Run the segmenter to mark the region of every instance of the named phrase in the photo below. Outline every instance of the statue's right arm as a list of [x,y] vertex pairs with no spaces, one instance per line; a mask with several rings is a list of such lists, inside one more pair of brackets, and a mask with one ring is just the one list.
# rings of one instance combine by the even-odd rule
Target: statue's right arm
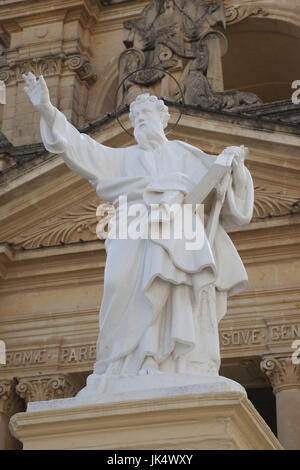
[[121,152],[117,149],[113,149],[100,144],[96,141],[88,136],[79,132],[72,124],[68,122],[64,115],[51,104],[48,87],[42,75],[38,79],[31,73],[22,75],[27,85],[24,90],[30,99],[35,108],[40,112],[41,118],[40,127],[42,139],[46,149],[50,152],[60,154],[69,168],[83,177],[89,180],[92,185],[97,186],[98,182],[100,178],[109,178],[120,175],[120,170]]
[[25,93],[27,94],[33,105],[40,113],[42,117],[46,120],[50,128],[53,125],[55,117],[55,109],[50,100],[49,91],[46,83],[42,75],[37,81],[36,77],[30,71],[27,75],[23,74],[22,76],[25,81],[27,85],[24,89]]

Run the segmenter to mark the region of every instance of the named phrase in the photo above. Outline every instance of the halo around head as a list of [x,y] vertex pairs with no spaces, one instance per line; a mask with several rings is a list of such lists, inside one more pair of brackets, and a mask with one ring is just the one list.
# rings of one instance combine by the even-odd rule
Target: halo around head
[[[180,94],[180,110],[179,115],[176,121],[172,126],[166,133],[166,135],[173,131],[178,124],[183,112],[184,104],[184,95],[180,85],[177,79],[169,72],[165,70],[160,67],[154,66],[146,66],[133,71],[128,74],[120,83],[117,89],[115,96],[115,116],[119,124],[126,133],[132,137],[134,137],[134,135],[126,129],[119,118],[118,104],[117,106],[119,92],[125,81],[132,77],[140,72],[151,70],[156,70],[162,72],[170,77],[176,84],[179,90]],[[163,119],[163,123],[164,129],[167,125],[170,117],[167,106],[164,103],[163,99],[158,99],[155,95],[151,95],[147,91],[138,96],[130,105],[130,111],[131,117],[129,115],[131,121],[133,122],[131,118],[134,115],[134,103],[137,104],[137,99],[146,94],[148,100],[157,102],[161,113],[164,113]],[[167,111],[165,114],[164,107]]]
[[154,95],[152,95],[148,92],[144,92],[136,97],[136,98],[130,105],[130,110],[129,117],[134,127],[135,124],[135,118],[138,111],[138,106],[148,102],[155,105],[155,107],[159,114],[164,130],[167,126],[170,118],[170,115],[168,111],[168,107],[164,104],[163,100],[159,99]]

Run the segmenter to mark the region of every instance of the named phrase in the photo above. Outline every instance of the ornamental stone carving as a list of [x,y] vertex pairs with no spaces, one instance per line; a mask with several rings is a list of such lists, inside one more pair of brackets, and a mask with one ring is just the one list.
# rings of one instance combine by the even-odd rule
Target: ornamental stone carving
[[15,389],[16,387],[16,379],[5,379],[0,381],[0,412],[10,417],[14,414],[24,409],[24,403],[16,393]]
[[87,56],[76,54],[69,56],[61,53],[55,55],[11,61],[2,64],[0,63],[0,79],[7,83],[5,84],[16,81],[23,81],[22,75],[30,72],[37,76],[43,75],[45,77],[60,75],[65,67],[70,70],[76,72],[80,80],[84,81],[90,86],[96,81],[97,75],[95,74]]
[[[123,40],[126,50],[119,57],[119,75],[120,87],[118,99],[119,105],[129,104],[141,93],[151,88],[155,94],[174,102],[181,100],[181,94],[169,77],[164,74],[164,70],[172,73],[183,89],[185,103],[209,110],[234,110],[238,108],[261,103],[260,99],[253,93],[232,90],[224,92],[222,65],[221,60],[227,49],[227,40],[220,28],[224,30],[228,19],[232,22],[240,16],[244,18],[259,12],[260,8],[229,6],[226,12],[223,2],[219,0],[208,1],[204,0],[152,0],[144,9],[138,18],[126,21],[123,25]],[[135,74],[131,73],[143,67],[157,67],[141,71]]]
[[207,44],[204,43],[199,46],[195,53],[195,58],[191,61],[189,63],[184,73],[182,84],[185,104],[190,105],[197,105],[201,107],[201,109],[216,110],[234,110],[243,106],[259,104],[262,101],[253,93],[234,90],[214,92],[212,87],[208,79],[209,55],[209,50]]
[[264,7],[260,6],[256,6],[233,4],[233,0],[224,0],[224,5],[226,12],[226,24],[232,24],[237,23],[251,16],[268,16],[268,11]]
[[[233,0],[224,0],[224,4],[226,15],[226,24],[233,24],[241,21],[251,16],[265,16],[269,13],[264,7],[260,6],[252,6],[248,5],[238,4]],[[120,4],[126,2],[133,2],[133,0],[101,0],[101,3],[105,6]],[[207,4],[211,2],[211,0],[207,0]]]
[[17,394],[26,401],[26,403],[33,401],[43,401],[62,398],[67,398],[75,396],[77,392],[81,389],[84,384],[84,378],[79,374],[51,374],[47,375],[41,375],[18,378],[18,382],[16,389]]
[[[97,224],[101,223],[103,231],[108,223],[108,216],[106,215],[99,217],[97,214],[97,209],[101,203],[99,198],[92,197],[87,201],[76,204],[57,215],[46,220],[36,227],[23,230],[9,241],[14,243],[15,247],[28,249],[43,246],[49,246],[85,241],[97,240]],[[252,222],[255,222],[270,217],[280,217],[295,213],[299,213],[300,207],[294,197],[284,194],[269,187],[255,185],[255,196],[253,216]]]
[[277,355],[267,356],[263,357],[261,364],[261,369],[268,377],[272,385],[274,394],[276,394],[282,390],[293,389],[300,389],[300,364],[293,364],[291,354],[289,355]]
[[89,61],[88,57],[78,54],[77,55],[73,55],[67,58],[66,60],[66,64],[70,70],[75,71],[78,75],[81,80],[86,82],[88,85],[92,85],[96,81],[97,77],[97,75],[93,70],[92,66]]
[[96,212],[100,202],[99,198],[92,197],[89,201],[74,205],[61,214],[44,221],[39,227],[32,228],[16,236],[13,241],[17,247],[32,248],[41,246],[50,246],[57,245],[64,243],[79,242],[81,238],[86,241],[97,239],[96,234],[96,229],[97,221]]
[[290,195],[281,193],[282,191],[271,188],[273,187],[265,186],[255,185],[255,197],[254,206],[253,217],[252,221],[256,221],[270,217],[281,217],[289,215],[296,213],[299,213],[300,209],[299,201],[296,201],[295,198]]
[[23,81],[22,74],[30,72],[38,75],[49,76],[56,75],[61,73],[64,58],[64,54],[60,54],[53,56],[49,56],[34,58],[30,58],[22,60],[12,61],[4,68],[0,69],[0,79],[7,83],[13,81]]

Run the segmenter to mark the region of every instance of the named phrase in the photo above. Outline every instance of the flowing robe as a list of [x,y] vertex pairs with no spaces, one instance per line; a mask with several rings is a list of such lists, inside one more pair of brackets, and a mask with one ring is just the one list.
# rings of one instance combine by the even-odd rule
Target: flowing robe
[[[227,296],[238,293],[247,287],[247,274],[239,256],[225,229],[249,223],[251,219],[253,206],[253,186],[250,174],[246,168],[247,178],[243,199],[237,197],[232,176],[220,217],[213,247],[209,246],[206,234],[202,248],[193,252],[184,249],[184,240],[177,240],[167,245],[152,239],[107,239],[105,244],[107,255],[104,279],[104,290],[100,313],[100,333],[97,346],[97,358],[94,368],[95,374],[116,373],[126,373],[137,374],[146,356],[153,356],[159,364],[162,371],[174,372],[176,359],[186,357],[186,372],[207,373],[209,369],[217,373],[219,366],[218,322],[226,313]],[[70,169],[89,180],[101,198],[112,203],[118,210],[118,196],[127,195],[128,204],[139,203],[149,204],[175,196],[182,202],[184,197],[205,175],[217,158],[181,141],[169,141],[150,150],[137,145],[124,148],[109,148],[98,143],[87,135],[79,133],[66,119],[57,109],[54,122],[51,127],[41,118],[41,134],[45,147],[49,151],[60,154]]]

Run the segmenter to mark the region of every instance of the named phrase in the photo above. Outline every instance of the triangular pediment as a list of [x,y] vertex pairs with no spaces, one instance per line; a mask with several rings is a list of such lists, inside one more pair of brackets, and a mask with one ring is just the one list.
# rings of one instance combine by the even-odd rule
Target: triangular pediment
[[[34,158],[31,163],[9,168],[2,177],[0,219],[1,217],[0,241],[14,244],[17,249],[22,247],[26,249],[85,241],[96,240],[96,227],[97,223],[96,210],[101,201],[92,186],[85,180],[68,169],[59,155],[49,155],[46,151],[44,158],[39,157],[35,164]],[[202,149],[208,153],[219,154],[225,146],[245,144],[250,150],[247,165],[253,177],[256,196],[253,223],[267,219],[271,216],[282,217],[299,211],[297,203],[299,197],[298,184],[300,173],[300,160],[298,154],[299,137],[285,127],[284,132],[276,132],[262,126],[259,130],[256,125],[246,119],[236,122],[234,118],[226,119],[205,112],[201,116],[183,115],[181,120],[175,131],[169,138],[183,140]],[[112,118],[97,122],[88,129],[91,136],[101,143],[114,147],[131,145],[134,141],[118,125]],[[128,115],[123,117],[124,124],[129,127]],[[172,110],[174,122],[178,110]]]

